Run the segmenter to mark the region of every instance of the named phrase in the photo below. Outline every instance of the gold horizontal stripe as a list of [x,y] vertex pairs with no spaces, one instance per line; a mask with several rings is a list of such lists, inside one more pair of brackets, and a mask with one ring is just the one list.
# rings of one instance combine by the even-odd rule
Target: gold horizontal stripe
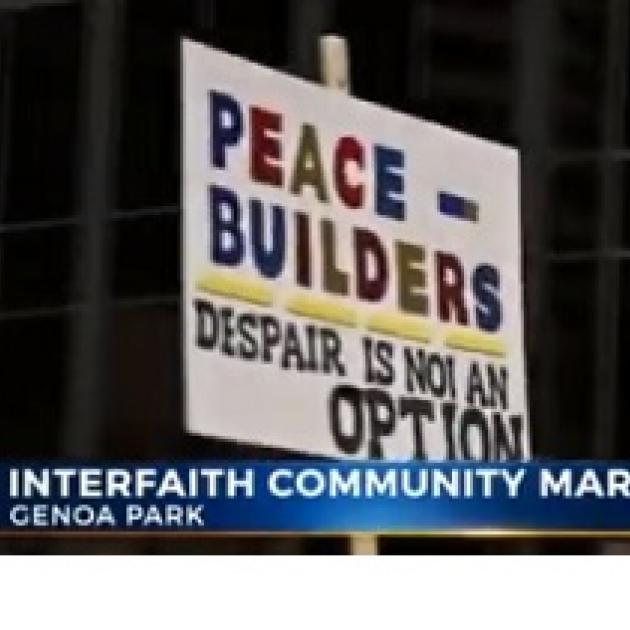
[[518,529],[485,530],[481,528],[475,530],[463,529],[391,530],[376,530],[371,532],[347,530],[300,531],[246,530],[237,531],[189,530],[111,530],[67,531],[47,529],[33,530],[0,530],[0,539],[30,539],[37,538],[86,539],[127,538],[131,539],[182,538],[235,538],[261,536],[274,538],[311,537],[332,538],[369,535],[381,537],[454,538],[477,538],[481,539],[502,538],[581,538],[602,539],[612,541],[630,539],[630,530],[592,530]]
[[292,297],[288,302],[286,306],[286,310],[291,313],[345,326],[354,328],[357,324],[357,317],[356,310],[352,307],[346,305],[334,300],[319,298],[300,294]]
[[424,318],[409,316],[388,312],[378,312],[369,317],[367,324],[367,328],[371,331],[409,340],[421,342],[427,342],[431,339],[432,333],[431,327]]
[[274,293],[270,287],[263,281],[255,280],[239,275],[219,272],[210,272],[199,278],[195,284],[196,289],[200,291],[232,298],[242,301],[265,306],[273,304]]
[[491,334],[468,330],[460,328],[456,328],[446,333],[445,343],[448,347],[473,352],[500,357],[504,357],[507,353],[506,346],[502,339]]

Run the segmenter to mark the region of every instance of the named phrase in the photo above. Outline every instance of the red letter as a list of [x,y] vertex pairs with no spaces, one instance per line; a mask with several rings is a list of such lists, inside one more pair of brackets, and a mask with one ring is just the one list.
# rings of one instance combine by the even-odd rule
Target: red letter
[[280,187],[282,183],[282,170],[279,164],[273,162],[281,160],[281,152],[280,143],[277,137],[282,128],[282,119],[279,114],[257,107],[250,107],[250,124],[251,128],[250,137],[250,169],[252,180]]
[[346,171],[346,166],[349,162],[353,162],[363,169],[364,163],[364,151],[362,146],[355,138],[348,136],[340,138],[335,149],[334,162],[334,175],[336,188],[340,198],[349,208],[358,208],[362,206],[364,189],[363,184],[352,185],[348,183]]
[[442,321],[450,321],[451,306],[453,306],[455,311],[456,317],[458,323],[464,325],[468,325],[468,316],[464,301],[464,276],[461,264],[455,255],[441,252],[437,252],[436,256],[439,314]]
[[[387,259],[381,242],[373,232],[360,228],[354,228],[354,237],[357,296],[361,299],[374,302],[381,300],[386,291],[388,282],[388,274]],[[368,257],[372,258],[375,268],[371,277],[368,271]]]

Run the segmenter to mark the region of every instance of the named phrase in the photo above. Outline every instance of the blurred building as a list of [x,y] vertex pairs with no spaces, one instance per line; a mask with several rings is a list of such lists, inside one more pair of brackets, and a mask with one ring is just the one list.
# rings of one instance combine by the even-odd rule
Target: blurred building
[[317,36],[325,31],[344,34],[350,42],[353,93],[360,97],[522,149],[522,199],[530,402],[536,455],[570,458],[630,458],[630,434],[624,381],[628,370],[624,347],[630,344],[630,218],[627,179],[628,1],[624,0],[395,0],[386,4],[335,0],[0,0],[0,452],[6,459],[72,456],[117,458],[286,456],[279,453],[188,437],[183,433],[180,330],[180,196],[179,37],[187,35],[233,53],[297,75],[317,79]]

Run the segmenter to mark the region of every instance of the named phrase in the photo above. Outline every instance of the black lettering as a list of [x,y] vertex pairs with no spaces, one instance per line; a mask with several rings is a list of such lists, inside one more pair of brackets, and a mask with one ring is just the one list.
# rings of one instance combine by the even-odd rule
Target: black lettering
[[[489,460],[491,456],[489,430],[483,412],[475,408],[468,408],[462,413],[460,424],[460,439],[462,455],[463,459],[467,459],[483,461]],[[475,457],[472,447],[472,442],[470,432],[474,428],[478,431],[481,445],[481,452],[479,457]]]
[[441,398],[445,395],[447,378],[446,370],[441,358],[438,354],[433,353],[429,356],[427,366],[428,378],[432,395]]
[[234,310],[228,306],[220,309],[220,314],[223,325],[223,337],[221,351],[228,356],[234,356],[234,348],[232,345],[232,341],[235,331],[233,323]]
[[375,376],[374,371],[372,366],[373,344],[372,338],[368,337],[363,337],[362,342],[363,347],[364,363],[365,367],[364,378],[365,383],[370,384],[375,381]]
[[[362,411],[361,391],[353,386],[345,385],[338,385],[333,389],[329,398],[329,414],[331,430],[336,444],[343,453],[351,455],[358,452],[363,442],[364,430]],[[342,408],[351,409],[351,431],[345,432],[344,426]]]
[[316,343],[317,339],[317,329],[312,325],[306,325],[305,330],[307,336],[308,360],[305,365],[305,369],[314,372],[316,372],[318,368],[317,359]]
[[491,408],[497,408],[500,404],[500,408],[504,410],[508,409],[508,372],[506,366],[500,366],[497,374],[497,368],[489,364],[487,367],[490,404]]
[[386,392],[376,389],[370,389],[365,391],[364,398],[369,410],[369,419],[370,433],[368,445],[369,457],[379,459],[383,458],[383,449],[381,443],[381,439],[392,434],[395,426],[395,412],[393,400]]
[[[522,460],[524,452],[523,445],[523,418],[519,415],[513,415],[508,418],[509,429],[503,421],[502,413],[493,413],[493,421],[494,437],[496,448],[496,459],[500,460],[504,457],[508,460]],[[512,440],[510,443],[510,432],[512,435]]]
[[446,403],[442,403],[441,411],[444,422],[444,427],[447,446],[447,450],[446,459],[456,459],[457,457],[454,438],[454,426],[455,420],[456,404],[451,402]]
[[302,354],[300,343],[295,323],[289,322],[286,327],[285,334],[285,338],[281,363],[282,369],[287,369],[291,367],[292,360],[294,361],[295,367],[298,371],[302,371],[304,368],[304,360]]
[[239,348],[239,353],[240,357],[246,360],[252,360],[256,359],[258,352],[258,346],[256,338],[253,333],[253,329],[257,328],[257,320],[256,316],[250,313],[239,315],[238,320],[238,332],[240,337]]
[[272,316],[263,316],[261,319],[262,341],[262,358],[263,362],[268,363],[272,361],[272,349],[279,344],[280,338],[280,326],[278,320]]
[[379,370],[376,371],[376,380],[377,384],[385,386],[392,385],[394,381],[393,358],[393,345],[387,341],[379,340],[376,344],[376,357]]
[[[216,313],[212,303],[198,299],[194,301],[194,307],[196,311],[196,343],[198,347],[209,350],[213,349],[216,343],[218,330]],[[211,329],[209,332],[206,324],[210,324]]]
[[413,393],[416,388],[421,393],[426,393],[426,382],[425,378],[426,364],[425,352],[421,349],[415,349],[415,358],[411,348],[405,347],[403,355],[404,357],[404,362],[406,389],[408,393]]
[[340,338],[335,330],[327,328],[320,329],[322,357],[321,361],[322,367],[322,372],[326,374],[330,373],[333,367],[338,376],[345,377],[345,369],[340,356],[342,347]]
[[432,402],[425,399],[401,397],[399,403],[400,415],[403,420],[407,414],[411,416],[414,445],[414,458],[420,460],[425,460],[427,457],[424,446],[423,429],[422,421],[425,419],[430,422],[434,422],[434,410]]
[[467,403],[471,406],[476,406],[485,407],[489,404],[485,393],[481,369],[476,361],[473,361],[470,366],[468,375],[467,398],[466,397]]
[[454,399],[456,398],[455,378],[454,373],[454,358],[451,356],[447,356],[446,360],[448,379],[449,398]]

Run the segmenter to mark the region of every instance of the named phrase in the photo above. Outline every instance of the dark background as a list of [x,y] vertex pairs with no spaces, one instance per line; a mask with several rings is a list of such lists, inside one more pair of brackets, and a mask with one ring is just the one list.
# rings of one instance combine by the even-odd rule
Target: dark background
[[[317,80],[317,37],[326,31],[346,35],[350,44],[352,89],[356,96],[520,148],[522,163],[522,202],[529,393],[535,456],[562,458],[630,458],[627,385],[630,314],[630,181],[627,118],[629,6],[628,0],[396,0],[369,2],[341,0],[0,0],[0,457],[9,458],[95,457],[128,459],[190,457],[282,457],[288,454],[189,437],[183,433],[180,325],[180,207],[179,37],[186,35],[272,67]],[[244,540],[90,544],[92,551],[343,551],[345,540]],[[594,550],[594,544],[387,540],[382,551]],[[36,551],[56,550],[56,542],[31,542],[20,548]]]

